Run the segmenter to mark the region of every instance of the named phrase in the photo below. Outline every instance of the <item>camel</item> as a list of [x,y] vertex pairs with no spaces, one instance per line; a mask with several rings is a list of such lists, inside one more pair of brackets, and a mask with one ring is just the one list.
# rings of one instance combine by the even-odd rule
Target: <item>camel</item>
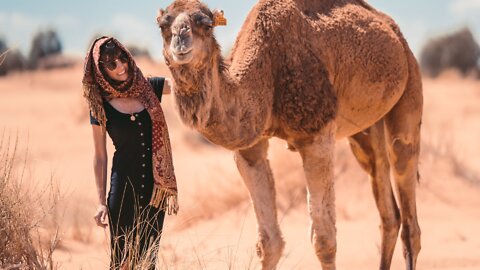
[[[257,252],[263,270],[275,269],[281,257],[285,245],[278,223],[273,175],[267,158],[268,140],[274,136],[286,141],[290,149],[300,154],[306,179],[308,209],[311,220],[311,243],[323,269],[335,269],[336,249],[336,227],[334,183],[334,148],[336,139],[348,138],[354,155],[369,176],[381,222],[381,248],[380,269],[389,269],[400,229],[407,269],[415,269],[420,248],[420,228],[417,221],[415,189],[418,178],[418,163],[423,99],[421,79],[417,63],[404,37],[393,20],[361,0],[260,0],[249,13],[239,33],[229,57],[224,60],[213,29],[224,20],[221,11],[211,10],[199,0],[176,0],[167,7],[158,11],[157,20],[163,39],[163,55],[176,84],[174,94],[175,106],[183,123],[199,132],[212,142],[233,151],[236,164],[250,194],[258,224]],[[390,183],[390,170],[395,180]]]

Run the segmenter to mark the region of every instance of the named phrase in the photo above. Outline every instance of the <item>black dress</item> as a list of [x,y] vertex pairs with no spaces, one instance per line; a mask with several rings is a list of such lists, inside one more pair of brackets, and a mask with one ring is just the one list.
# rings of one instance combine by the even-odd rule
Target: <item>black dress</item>
[[[152,150],[152,130],[151,119],[146,109],[132,115],[120,112],[113,107],[109,102],[104,101],[104,108],[107,119],[106,128],[115,148],[112,165],[110,187],[107,200],[107,204],[109,211],[109,224],[111,239],[111,269],[118,269],[127,255],[132,269],[136,261],[153,260],[155,256],[143,257],[150,253],[155,253],[163,225],[165,212],[148,205],[152,194],[153,187]],[[148,78],[160,101],[161,99],[164,82],[162,77]],[[90,122],[94,125],[99,125],[98,121],[90,115]],[[154,269],[153,261],[150,268]],[[151,252],[146,252],[149,248]]]

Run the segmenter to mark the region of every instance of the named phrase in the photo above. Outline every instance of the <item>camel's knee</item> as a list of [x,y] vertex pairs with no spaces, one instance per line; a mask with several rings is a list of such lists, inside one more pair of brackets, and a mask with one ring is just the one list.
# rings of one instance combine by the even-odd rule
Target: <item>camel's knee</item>
[[380,230],[383,235],[383,237],[389,240],[393,240],[396,242],[400,228],[401,223],[400,218],[399,216],[395,215],[395,217],[391,217],[387,219],[382,217],[382,221],[380,226]]
[[381,227],[382,230],[388,232],[398,232],[400,228],[401,222],[400,217],[397,210],[394,212],[396,213],[388,218],[382,218],[382,222]]
[[335,261],[336,251],[336,231],[335,224],[329,221],[321,222],[317,222],[313,221],[311,229],[311,239],[315,252],[317,256],[320,260],[324,268],[329,265],[334,265]]
[[281,237],[276,237],[278,238],[271,239],[267,236],[261,236],[258,240],[256,247],[257,247],[257,255],[262,258],[281,256],[281,254],[283,251],[285,243]]
[[336,236],[334,232],[327,234],[321,234],[313,229],[311,240],[316,254],[319,259],[324,266],[329,265],[335,265],[336,249]]
[[283,239],[280,234],[274,234],[269,236],[266,232],[260,232],[258,240],[256,247],[257,255],[259,256],[262,263],[262,269],[274,269],[282,255],[284,249],[285,243]]

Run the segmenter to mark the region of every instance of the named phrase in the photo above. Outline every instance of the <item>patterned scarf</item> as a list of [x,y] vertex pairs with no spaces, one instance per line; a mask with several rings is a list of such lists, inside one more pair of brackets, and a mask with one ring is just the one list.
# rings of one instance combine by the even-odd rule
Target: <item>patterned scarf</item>
[[[84,68],[84,76],[82,81],[84,90],[84,96],[87,100],[91,113],[99,122],[102,127],[106,128],[107,121],[103,104],[103,99],[120,98],[137,98],[147,110],[152,120],[152,158],[153,164],[154,186],[152,197],[149,204],[157,208],[161,206],[168,214],[176,214],[178,211],[177,188],[174,172],[170,142],[167,126],[160,103],[150,83],[146,80],[127,49],[118,41],[114,38],[108,37],[101,37],[94,41],[85,59]],[[129,76],[127,80],[114,87],[103,74],[99,66],[100,50],[101,46],[110,41],[112,41],[127,54],[129,69]]]

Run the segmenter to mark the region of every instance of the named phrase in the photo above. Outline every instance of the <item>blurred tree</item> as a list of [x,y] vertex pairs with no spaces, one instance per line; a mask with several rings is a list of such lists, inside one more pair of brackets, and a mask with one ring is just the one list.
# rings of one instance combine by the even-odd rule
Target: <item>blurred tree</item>
[[10,72],[16,70],[24,70],[26,67],[26,61],[25,57],[21,54],[19,50],[15,49],[13,50],[8,48],[6,43],[3,37],[0,41],[0,76],[6,75]]
[[148,49],[137,47],[139,46],[133,45],[130,45],[126,46],[128,50],[134,58],[135,57],[144,57],[150,59],[151,59],[151,56],[148,50]]
[[40,60],[48,56],[56,54],[62,54],[62,45],[56,31],[52,30],[48,30],[43,32],[41,31],[37,33],[34,37],[32,41],[31,48],[28,61],[28,67],[32,69],[37,68]]
[[2,65],[5,59],[6,55],[8,49],[5,41],[3,38],[0,38],[0,66]]
[[478,72],[479,68],[480,48],[473,36],[469,28],[464,28],[450,34],[432,39],[428,41],[422,50],[420,56],[420,65],[423,73],[428,76],[435,77],[439,75],[443,70],[451,68],[458,69],[464,76],[471,72]]

